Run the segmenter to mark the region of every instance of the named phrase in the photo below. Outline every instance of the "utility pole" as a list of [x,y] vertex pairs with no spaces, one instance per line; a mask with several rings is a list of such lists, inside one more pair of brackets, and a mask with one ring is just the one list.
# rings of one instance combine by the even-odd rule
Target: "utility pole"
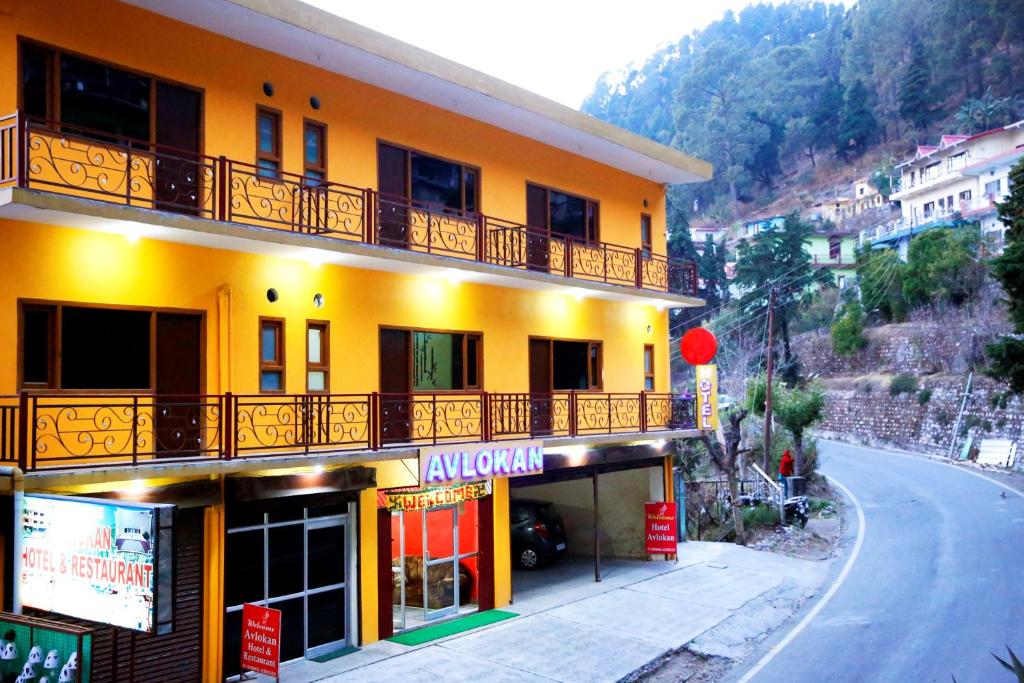
[[772,400],[773,356],[775,288],[774,282],[770,284],[768,304],[768,332],[766,378],[765,397],[764,446],[762,467],[767,474],[769,472],[770,454],[771,450]]

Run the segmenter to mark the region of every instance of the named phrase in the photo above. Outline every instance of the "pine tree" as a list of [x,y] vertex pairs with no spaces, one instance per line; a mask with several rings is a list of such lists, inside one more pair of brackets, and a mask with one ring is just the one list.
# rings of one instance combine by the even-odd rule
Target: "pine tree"
[[1005,292],[1009,316],[1016,334],[1005,336],[987,347],[987,354],[991,361],[988,373],[991,377],[1008,382],[1015,393],[1024,394],[1024,160],[1015,165],[1010,174],[1010,194],[1005,201],[998,204],[1000,220],[1007,226],[1006,243],[1003,254],[993,260],[993,275],[1002,285]]
[[849,155],[860,156],[874,140],[878,130],[878,125],[869,105],[869,93],[862,80],[857,80],[846,92],[840,119],[839,131],[837,138],[837,154],[844,159]]
[[911,41],[910,59],[900,84],[899,99],[899,112],[901,117],[908,122],[917,130],[924,130],[931,124],[935,117],[931,84],[931,73],[923,46],[916,38]]

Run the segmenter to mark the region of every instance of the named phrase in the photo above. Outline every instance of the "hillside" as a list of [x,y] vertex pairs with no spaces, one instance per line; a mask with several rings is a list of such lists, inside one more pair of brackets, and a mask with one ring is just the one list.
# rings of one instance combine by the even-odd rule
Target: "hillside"
[[938,0],[928,3],[907,3],[900,0],[861,0],[849,10],[839,4],[802,2],[748,6],[654,53],[643,65],[604,75],[582,107],[583,111],[713,162],[716,176],[710,183],[672,188],[671,226],[683,227],[692,217],[728,221],[790,205],[796,193],[819,192],[875,172],[881,184],[893,162],[905,156],[919,140],[930,140],[941,132],[971,132],[1004,123],[1020,115],[1024,82],[1024,5],[1014,0]]

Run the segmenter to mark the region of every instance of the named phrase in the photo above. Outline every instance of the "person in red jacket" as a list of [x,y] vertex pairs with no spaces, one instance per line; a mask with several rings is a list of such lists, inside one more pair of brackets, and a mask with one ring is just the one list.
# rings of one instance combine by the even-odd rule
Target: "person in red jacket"
[[789,450],[785,450],[781,459],[779,469],[779,475],[782,485],[784,496],[788,497],[788,492],[789,486],[788,477],[794,476],[794,461]]

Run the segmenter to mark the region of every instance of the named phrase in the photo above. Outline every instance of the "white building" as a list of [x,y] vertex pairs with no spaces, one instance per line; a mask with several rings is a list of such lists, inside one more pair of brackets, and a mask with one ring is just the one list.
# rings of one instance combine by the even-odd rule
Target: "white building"
[[1006,228],[998,220],[995,202],[1002,200],[1009,192],[1007,177],[1010,169],[1024,154],[1024,119],[1013,124],[974,135],[944,135],[937,146],[920,146],[914,157],[897,166],[900,178],[890,199],[901,203],[902,217],[895,223],[861,233],[861,243],[902,245],[905,250],[908,237],[931,228],[957,225],[963,220],[980,222],[983,233],[997,249],[1001,246]]

